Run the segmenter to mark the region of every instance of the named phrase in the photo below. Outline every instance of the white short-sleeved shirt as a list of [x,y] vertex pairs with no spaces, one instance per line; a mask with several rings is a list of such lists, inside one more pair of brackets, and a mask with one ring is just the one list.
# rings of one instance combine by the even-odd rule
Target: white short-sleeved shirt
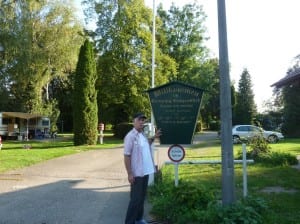
[[151,152],[150,145],[147,138],[141,133],[139,133],[139,139],[142,150],[143,160],[143,167],[144,175],[148,175],[154,173],[154,170],[152,157]]
[[[150,149],[150,143],[149,145],[147,138],[142,134],[144,133],[140,133],[134,128],[125,136],[124,143],[124,155],[130,155],[131,157],[131,170],[133,174],[133,176],[137,177],[141,177],[147,174],[144,173],[154,173],[155,169],[154,168],[154,164]],[[149,154],[150,156],[150,163],[149,160]],[[147,147],[144,146],[146,145]],[[145,158],[143,157],[146,156]]]

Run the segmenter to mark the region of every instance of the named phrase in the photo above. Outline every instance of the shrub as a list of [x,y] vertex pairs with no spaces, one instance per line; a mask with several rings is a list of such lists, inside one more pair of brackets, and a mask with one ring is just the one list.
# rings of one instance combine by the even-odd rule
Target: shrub
[[[265,165],[277,166],[292,165],[296,165],[298,162],[297,157],[289,153],[275,152],[271,152],[268,143],[264,138],[259,136],[254,136],[256,137],[251,138],[249,142],[249,145],[251,149],[247,154],[247,158],[254,159],[256,163],[261,163]],[[239,152],[239,154],[238,159],[242,159],[242,152]]]
[[276,152],[272,152],[268,153],[261,154],[256,158],[256,162],[259,162],[267,165],[280,166],[290,165],[294,165],[298,164],[298,160],[297,160],[296,156],[293,155],[288,153]]
[[221,125],[220,121],[216,121],[212,120],[214,121],[210,121],[209,126],[210,130],[216,131],[220,130]]
[[225,206],[215,201],[215,202],[209,204],[207,211],[203,211],[199,213],[197,223],[214,224],[216,223],[225,224],[241,223],[258,224],[263,223],[263,217],[262,215],[268,208],[264,200],[257,198],[248,197],[238,201],[231,205]]
[[149,189],[149,193],[151,198],[152,206],[152,213],[159,218],[173,223],[181,224],[179,223],[186,224],[188,220],[196,220],[195,215],[197,214],[196,210],[205,210],[209,202],[213,200],[214,196],[213,192],[204,188],[204,187],[193,182],[181,181],[178,187],[175,187],[171,180],[166,183],[162,182],[156,184]]
[[107,123],[109,124],[105,124],[105,131],[109,131],[113,130],[112,125],[113,124]]
[[133,127],[132,123],[122,122],[124,123],[117,124],[114,129],[113,132],[114,130],[114,136],[118,138],[123,139],[126,135]]
[[233,204],[228,206],[223,206],[216,198],[212,189],[207,189],[193,182],[180,182],[178,187],[175,187],[171,181],[163,182],[161,181],[150,187],[149,194],[152,205],[152,213],[158,218],[174,224],[209,224],[222,223],[226,224],[233,223],[254,223],[258,224],[262,223],[262,215],[267,208],[266,203],[261,199],[248,197]]
[[249,145],[251,149],[250,154],[251,158],[255,159],[256,158],[262,153],[268,153],[270,148],[267,141],[261,136],[257,135],[249,139]]

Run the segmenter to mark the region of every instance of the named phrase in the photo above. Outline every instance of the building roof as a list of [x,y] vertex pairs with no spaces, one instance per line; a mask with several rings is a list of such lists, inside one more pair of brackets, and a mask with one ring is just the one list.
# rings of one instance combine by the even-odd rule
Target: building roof
[[2,115],[5,117],[16,117],[24,119],[30,119],[39,117],[43,117],[42,115],[36,114],[27,113],[17,112],[2,112]]
[[287,75],[283,78],[271,85],[271,87],[275,87],[280,88],[284,86],[289,85],[293,83],[295,83],[296,80],[300,80],[300,68],[296,69],[287,73]]

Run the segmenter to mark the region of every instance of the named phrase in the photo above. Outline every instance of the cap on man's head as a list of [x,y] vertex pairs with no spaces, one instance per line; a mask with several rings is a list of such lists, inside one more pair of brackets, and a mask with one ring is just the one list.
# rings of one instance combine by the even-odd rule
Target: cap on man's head
[[133,119],[137,119],[135,118],[142,119],[147,119],[147,117],[142,113],[136,113],[135,115],[134,113]]

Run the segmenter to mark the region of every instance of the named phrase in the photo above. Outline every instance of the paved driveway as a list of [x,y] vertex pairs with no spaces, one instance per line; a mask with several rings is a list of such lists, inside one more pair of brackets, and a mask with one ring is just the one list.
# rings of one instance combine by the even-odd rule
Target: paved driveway
[[122,152],[122,148],[116,149],[89,151],[51,160],[23,169],[13,171],[0,175],[0,224],[6,224],[97,224],[122,224],[124,218],[129,197],[129,187],[124,169]]

